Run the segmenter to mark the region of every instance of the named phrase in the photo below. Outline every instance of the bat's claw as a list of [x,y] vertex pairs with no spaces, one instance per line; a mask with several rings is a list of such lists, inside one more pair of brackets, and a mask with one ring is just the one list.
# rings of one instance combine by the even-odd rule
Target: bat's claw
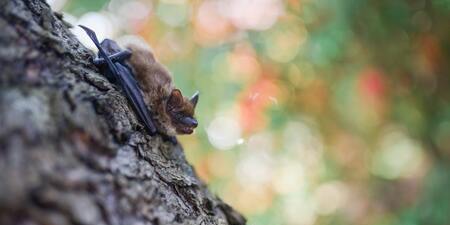
[[168,141],[174,145],[177,145],[178,143],[177,138],[174,136],[169,136],[168,140],[166,141]]
[[174,145],[177,145],[178,143],[177,138],[174,136],[169,136],[165,134],[159,133],[159,135],[163,138],[161,139],[165,142],[169,142]]

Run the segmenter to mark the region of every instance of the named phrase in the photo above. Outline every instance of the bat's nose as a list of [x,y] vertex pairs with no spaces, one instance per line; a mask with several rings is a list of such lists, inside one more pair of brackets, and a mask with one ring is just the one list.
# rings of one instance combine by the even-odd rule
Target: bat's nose
[[192,125],[194,128],[198,126],[198,123],[196,119],[194,119],[193,118]]
[[187,126],[194,127],[194,128],[198,126],[198,123],[196,119],[190,117],[186,117],[183,119],[183,123],[187,125]]

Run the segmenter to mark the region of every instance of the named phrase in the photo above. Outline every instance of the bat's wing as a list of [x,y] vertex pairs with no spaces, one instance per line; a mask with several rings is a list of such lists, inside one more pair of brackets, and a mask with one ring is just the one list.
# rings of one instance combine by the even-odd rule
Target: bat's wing
[[114,75],[118,75],[118,73],[117,69],[104,50],[101,46],[94,31],[84,26],[80,25],[79,25],[87,34],[95,44],[99,51],[99,55],[106,60],[106,64],[107,63],[109,68]]
[[140,118],[144,122],[145,126],[151,135],[156,134],[156,128],[151,119],[150,113],[144,101],[141,93],[139,88],[130,71],[119,63],[113,63],[104,50],[101,46],[96,36],[95,32],[84,26],[80,25],[80,27],[84,29],[89,37],[90,37],[98,49],[99,50],[99,54],[106,62],[112,74],[116,78],[127,97],[130,102]]
[[[111,83],[117,84],[118,81],[117,76],[113,75],[105,59],[101,57],[98,57],[93,60],[93,62],[102,72],[107,78]],[[123,64],[125,60],[131,57],[131,51],[127,50],[121,50],[123,51],[118,50],[120,51],[113,54],[111,54],[107,57],[115,64],[117,61],[121,64]],[[101,44],[102,48],[104,45],[102,44],[106,42],[104,40]],[[134,76],[133,72],[132,75]],[[132,71],[131,68],[130,71]]]
[[145,125],[150,134],[152,135],[156,133],[156,128],[151,118],[151,114],[147,106],[144,101],[139,87],[133,76],[128,69],[124,66],[116,62],[117,67],[116,67],[119,73],[119,81],[121,86],[129,100],[132,104],[135,110]]
[[[130,57],[132,53],[128,50],[124,50],[113,54],[109,56],[110,60],[114,63],[115,62],[122,62]],[[105,62],[107,61],[103,58],[95,58],[93,62],[95,65],[99,65],[107,63]]]

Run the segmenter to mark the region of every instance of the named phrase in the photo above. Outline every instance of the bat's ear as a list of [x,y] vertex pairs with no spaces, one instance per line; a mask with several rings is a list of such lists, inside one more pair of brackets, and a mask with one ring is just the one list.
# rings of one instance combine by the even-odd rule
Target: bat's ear
[[169,109],[172,109],[180,107],[183,103],[183,97],[180,90],[178,89],[173,89],[170,95],[168,100],[167,105]]
[[198,102],[199,96],[199,91],[196,91],[192,97],[190,98],[190,102],[193,104],[194,108],[195,108]]

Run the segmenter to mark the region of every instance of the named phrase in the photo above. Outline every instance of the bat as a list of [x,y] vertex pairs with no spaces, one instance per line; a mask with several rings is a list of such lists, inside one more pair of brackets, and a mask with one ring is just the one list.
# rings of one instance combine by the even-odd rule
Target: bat
[[176,140],[175,135],[180,134],[191,134],[198,124],[194,116],[195,110],[199,97],[198,91],[190,98],[183,97],[180,90],[175,88],[170,74],[164,66],[156,60],[152,52],[136,45],[129,45],[127,50],[122,50],[116,42],[110,39],[106,39],[99,43],[95,33],[87,27],[80,25],[92,40],[99,50],[98,57],[92,62],[99,67],[109,80],[122,88],[129,101],[151,135],[158,133],[165,139],[175,144]]

